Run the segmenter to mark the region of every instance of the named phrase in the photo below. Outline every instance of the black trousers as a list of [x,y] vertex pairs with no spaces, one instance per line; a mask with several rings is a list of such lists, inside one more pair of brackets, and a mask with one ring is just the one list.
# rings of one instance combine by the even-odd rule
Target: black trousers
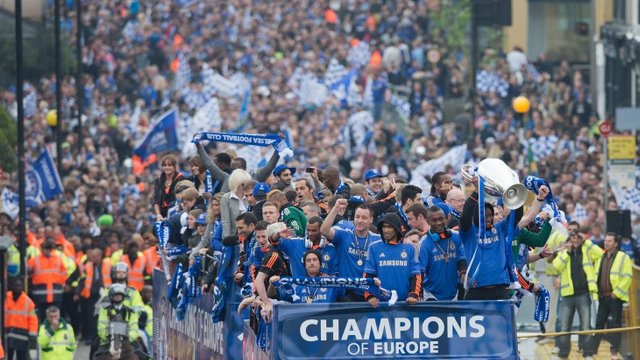
[[493,286],[489,287],[470,288],[465,296],[464,300],[504,300],[509,299],[509,294],[506,286]]
[[[622,308],[623,304],[622,300],[610,297],[601,297],[599,299],[599,304],[596,319],[596,329],[604,329],[605,323],[609,329],[621,327]],[[611,344],[611,348],[617,353],[620,349],[621,337],[621,333],[609,333],[607,336]],[[591,348],[595,354],[599,347],[602,338],[602,334],[595,334],[592,339]],[[611,316],[611,321],[608,321],[609,316]]]
[[97,333],[97,318],[94,314],[95,308],[97,302],[100,298],[99,294],[96,294],[87,299],[83,298],[80,299],[80,308],[82,321],[82,325],[81,329],[83,340],[87,341],[92,340],[96,337]]
[[8,348],[7,351],[7,358],[5,359],[12,360],[14,359],[14,353],[16,357],[16,360],[28,360],[30,359],[29,350],[15,350],[17,349]]
[[62,304],[61,315],[67,319],[73,328],[75,333],[79,333],[81,320],[79,306],[79,304],[73,300],[74,292],[64,292],[63,295]]

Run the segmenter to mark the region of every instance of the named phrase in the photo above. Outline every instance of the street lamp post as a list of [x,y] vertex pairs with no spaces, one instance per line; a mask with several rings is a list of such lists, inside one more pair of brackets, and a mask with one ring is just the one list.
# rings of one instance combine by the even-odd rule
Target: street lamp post
[[62,87],[61,54],[60,5],[60,0],[54,0],[54,8],[55,14],[54,19],[55,47],[54,51],[55,61],[56,89],[55,95],[56,101],[56,107],[57,123],[55,128],[56,150],[56,155],[58,171],[60,174],[62,171],[62,151],[61,147],[62,141],[61,136],[62,138],[61,130],[63,121],[62,110]]

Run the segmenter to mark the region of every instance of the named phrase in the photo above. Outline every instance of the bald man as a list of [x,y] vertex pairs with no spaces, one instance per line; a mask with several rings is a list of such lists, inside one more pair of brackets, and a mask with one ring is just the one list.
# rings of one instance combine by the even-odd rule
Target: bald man
[[445,203],[449,206],[450,210],[449,217],[449,222],[448,226],[449,228],[457,230],[459,223],[460,215],[464,206],[465,198],[463,191],[456,187],[453,187],[447,194]]
[[350,186],[342,181],[340,177],[340,173],[337,167],[333,165],[328,165],[323,171],[323,182],[326,187],[330,190],[333,195],[337,195],[342,198],[349,199],[350,197]]

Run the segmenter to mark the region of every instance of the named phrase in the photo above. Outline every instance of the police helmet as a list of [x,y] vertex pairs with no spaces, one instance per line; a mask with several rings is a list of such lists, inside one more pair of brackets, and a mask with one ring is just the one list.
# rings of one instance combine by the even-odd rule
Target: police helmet
[[[118,262],[112,269],[112,278],[115,280],[128,280],[128,273],[129,267],[126,263],[122,262]],[[118,272],[123,271],[126,273],[125,274],[124,278],[119,278],[118,276]]]
[[[112,284],[109,289],[109,298],[111,302],[120,303],[123,301],[126,295],[126,286],[122,284],[119,284],[115,283],[117,284]],[[113,299],[117,295],[122,295],[122,298],[118,300]]]

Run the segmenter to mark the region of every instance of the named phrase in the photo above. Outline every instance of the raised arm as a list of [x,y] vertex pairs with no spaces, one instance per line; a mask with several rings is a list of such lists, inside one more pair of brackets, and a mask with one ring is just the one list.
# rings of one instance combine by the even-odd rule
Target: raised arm
[[337,199],[336,203],[327,216],[323,222],[320,229],[322,234],[330,241],[334,239],[335,235],[335,231],[332,227],[334,222],[337,215],[341,210],[346,208],[347,204],[347,200],[342,198],[341,199]]
[[230,175],[219,168],[211,158],[202,144],[199,142],[194,145],[196,145],[198,154],[202,160],[208,170],[211,171],[212,178],[217,180],[221,183]]
[[265,166],[261,168],[257,169],[253,175],[253,179],[259,182],[265,182],[269,177],[275,168],[280,158],[279,154],[276,150],[274,152]]

